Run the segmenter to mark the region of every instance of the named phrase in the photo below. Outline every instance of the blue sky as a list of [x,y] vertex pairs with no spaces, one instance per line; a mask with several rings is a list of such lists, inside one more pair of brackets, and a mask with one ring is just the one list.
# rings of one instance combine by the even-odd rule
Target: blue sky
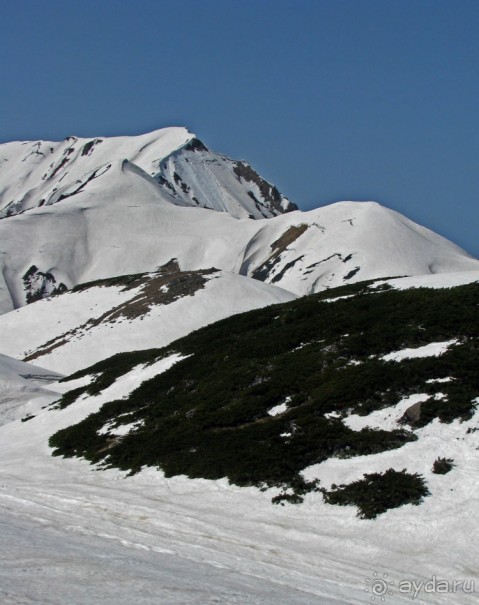
[[479,256],[479,35],[479,2],[475,0],[99,0],[3,0],[0,27],[1,53],[0,142],[22,139],[62,139],[74,133],[79,136],[137,134],[169,125],[186,125],[212,149],[249,162],[304,210],[343,199],[379,201],[448,237],[474,255]]

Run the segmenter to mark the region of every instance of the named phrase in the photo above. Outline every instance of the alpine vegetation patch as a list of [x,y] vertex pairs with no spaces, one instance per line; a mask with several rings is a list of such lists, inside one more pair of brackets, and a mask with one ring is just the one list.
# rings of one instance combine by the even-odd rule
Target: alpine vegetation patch
[[[96,395],[139,363],[150,363],[177,352],[183,358],[169,369],[145,382],[124,399],[109,402],[85,420],[57,432],[50,440],[54,455],[84,457],[93,463],[137,473],[144,465],[160,468],[167,477],[177,475],[209,479],[227,478],[236,485],[280,488],[273,502],[281,504],[301,502],[306,493],[319,490],[317,481],[304,481],[302,470],[330,459],[379,454],[419,439],[421,428],[436,418],[441,422],[466,421],[473,416],[479,391],[477,371],[479,360],[477,304],[479,300],[479,284],[444,290],[372,290],[365,284],[347,285],[348,298],[335,298],[335,290],[234,316],[201,329],[164,348],[117,355],[69,377],[94,376],[90,384],[64,396],[59,406],[72,405],[81,393]],[[366,474],[361,481],[323,491],[324,499],[331,504],[358,506],[360,518],[374,518],[387,510],[408,503],[419,504],[429,493],[423,476],[391,469],[382,474]],[[412,417],[397,418],[397,426],[389,430],[367,427],[357,431],[350,428],[343,422],[352,414],[363,415],[394,406],[402,399],[419,392],[429,395]],[[383,357],[391,352],[455,339],[457,343],[438,356],[418,357],[387,361]],[[111,438],[103,426],[134,426],[121,440]]]

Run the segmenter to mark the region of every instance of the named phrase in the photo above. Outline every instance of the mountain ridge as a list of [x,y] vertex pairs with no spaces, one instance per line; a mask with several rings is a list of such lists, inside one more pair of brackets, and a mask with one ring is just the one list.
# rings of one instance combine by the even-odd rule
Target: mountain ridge
[[194,271],[180,271],[176,261],[151,273],[122,276],[80,285],[62,295],[41,300],[0,317],[0,331],[2,335],[0,351],[8,355],[43,365],[63,373],[70,373],[116,353],[164,345],[201,327],[233,314],[297,298],[292,293],[234,273],[221,271],[213,268]]
[[[0,218],[7,218],[34,208],[52,204],[77,194],[88,186],[89,181],[100,177],[108,171],[111,164],[127,160],[153,179],[173,204],[213,208],[243,218],[265,218],[297,208],[245,163],[232,160],[226,156],[211,152],[195,135],[184,128],[171,127],[136,136],[124,137],[96,137],[88,139],[71,136],[59,142],[41,141],[19,141],[0,145]],[[61,192],[64,188],[70,189],[68,196]],[[214,176],[218,170],[222,173],[219,179]],[[216,183],[212,190],[211,181]],[[195,169],[189,169],[192,162]],[[229,183],[225,190],[225,180]]]
[[384,277],[479,269],[479,262],[446,239],[384,207],[371,202],[341,202],[307,212],[294,211],[272,218],[255,220],[234,218],[229,213],[172,204],[167,194],[140,170],[122,162],[109,168],[110,185],[106,190],[99,179],[91,181],[88,190],[53,205],[36,208],[0,221],[0,312],[4,313],[23,305],[38,292],[47,295],[58,288],[67,289],[84,282],[121,275],[153,271],[176,256],[182,270],[206,269],[213,266],[267,282],[301,295],[353,281]]
[[301,212],[247,164],[212,152],[185,128],[166,128],[135,137],[80,139],[72,136],[59,143],[39,142],[17,142],[0,145],[0,257],[0,313],[89,281],[122,275],[154,271],[175,256],[182,270],[189,271],[215,267],[269,283],[301,295],[350,282],[382,277],[473,270],[479,267],[478,261],[444,238],[375,202],[340,202],[306,212]]

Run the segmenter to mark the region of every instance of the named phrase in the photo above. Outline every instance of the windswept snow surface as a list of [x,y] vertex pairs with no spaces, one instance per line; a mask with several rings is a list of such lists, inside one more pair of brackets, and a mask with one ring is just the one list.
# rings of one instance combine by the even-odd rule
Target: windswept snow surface
[[[371,583],[380,577],[392,582],[387,603],[411,603],[412,594],[399,591],[399,582],[425,583],[434,577],[449,583],[450,593],[419,591],[414,602],[431,604],[476,603],[478,596],[456,588],[452,594],[452,581],[472,581],[478,577],[475,562],[479,557],[476,516],[477,498],[471,488],[479,469],[475,448],[479,446],[479,415],[466,422],[447,425],[435,421],[419,431],[420,439],[397,450],[349,459],[331,459],[304,472],[308,478],[320,477],[322,486],[358,479],[365,472],[394,468],[423,473],[433,494],[419,506],[405,505],[370,521],[357,519],[355,507],[336,507],[324,503],[319,493],[308,494],[303,505],[274,506],[271,502],[272,491],[233,487],[227,481],[190,480],[182,476],[168,479],[151,467],[130,478],[115,470],[95,471],[85,460],[53,458],[47,444],[48,436],[99,409],[103,402],[126,395],[138,384],[175,363],[180,356],[173,355],[150,366],[139,365],[97,396],[84,396],[63,410],[44,409],[26,424],[16,420],[0,428],[0,556],[0,594],[3,603],[63,604],[65,599],[78,605],[93,603],[144,604],[218,603],[264,605],[280,603],[334,605],[371,603]],[[432,462],[439,456],[454,458],[455,472],[442,476],[432,474]],[[61,392],[68,383],[59,384]]]
[[387,284],[398,290],[423,287],[436,289],[439,288],[451,288],[456,286],[463,285],[479,281],[479,270],[471,270],[462,272],[448,273],[441,273],[426,275],[418,275],[410,277],[405,277],[385,280],[381,280],[372,285],[371,288],[379,287],[384,284]]
[[[68,601],[80,605],[94,602],[128,604],[133,603],[231,603],[272,604],[283,598],[293,604],[318,604],[318,590],[309,586],[311,578],[296,586],[295,573],[281,568],[282,559],[265,549],[265,562],[255,544],[240,532],[255,519],[232,525],[229,513],[222,521],[227,527],[216,526],[221,517],[214,503],[221,503],[233,511],[239,490],[230,488],[227,482],[190,481],[180,477],[167,482],[158,471],[144,471],[139,476],[128,479],[118,472],[92,472],[86,463],[52,458],[46,444],[50,431],[66,426],[99,409],[105,401],[124,396],[144,380],[170,367],[182,357],[173,355],[150,366],[139,365],[97,396],[83,399],[63,411],[44,411],[42,416],[31,420],[29,430],[21,422],[11,423],[0,435],[0,507],[2,511],[0,526],[0,557],[2,561],[0,588],[2,603],[63,604],[68,594]],[[332,596],[319,603],[345,604],[346,600]],[[246,506],[258,490],[247,490]],[[330,594],[330,582],[325,581],[324,595]]]
[[270,579],[238,572],[232,566],[189,559],[161,546],[130,542],[117,534],[113,536],[81,527],[59,526],[35,514],[16,513],[10,509],[2,507],[0,558],[0,598],[3,605],[35,604],[44,605],[64,605],[69,602],[78,605],[91,605],[96,602],[105,605],[204,605],[212,604],[231,605],[275,605],[282,602],[291,605],[344,605],[346,601],[330,597],[322,599]]
[[179,207],[170,203],[166,194],[129,164],[122,163],[111,167],[111,187],[106,190],[95,181],[81,199],[75,197],[65,203],[34,209],[24,214],[0,220],[0,250],[2,254],[0,280],[0,313],[26,304],[24,276],[33,266],[43,274],[52,276],[57,284],[63,283],[68,289],[77,284],[109,277],[155,270],[176,256],[182,270],[204,269],[214,267],[231,271],[242,260],[237,258],[247,241],[256,221],[246,220],[242,229],[239,221],[226,214],[198,208]]

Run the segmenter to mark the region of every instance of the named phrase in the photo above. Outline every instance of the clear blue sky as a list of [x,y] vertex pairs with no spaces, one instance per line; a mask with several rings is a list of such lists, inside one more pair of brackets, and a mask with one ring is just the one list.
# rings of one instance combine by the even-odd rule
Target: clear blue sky
[[2,0],[0,22],[1,77],[0,114],[0,142],[16,139],[62,139],[74,133],[79,136],[137,134],[169,125],[186,125],[213,149],[239,159],[246,159],[304,210],[342,199],[377,200],[450,238],[471,253],[479,257],[479,0]]

